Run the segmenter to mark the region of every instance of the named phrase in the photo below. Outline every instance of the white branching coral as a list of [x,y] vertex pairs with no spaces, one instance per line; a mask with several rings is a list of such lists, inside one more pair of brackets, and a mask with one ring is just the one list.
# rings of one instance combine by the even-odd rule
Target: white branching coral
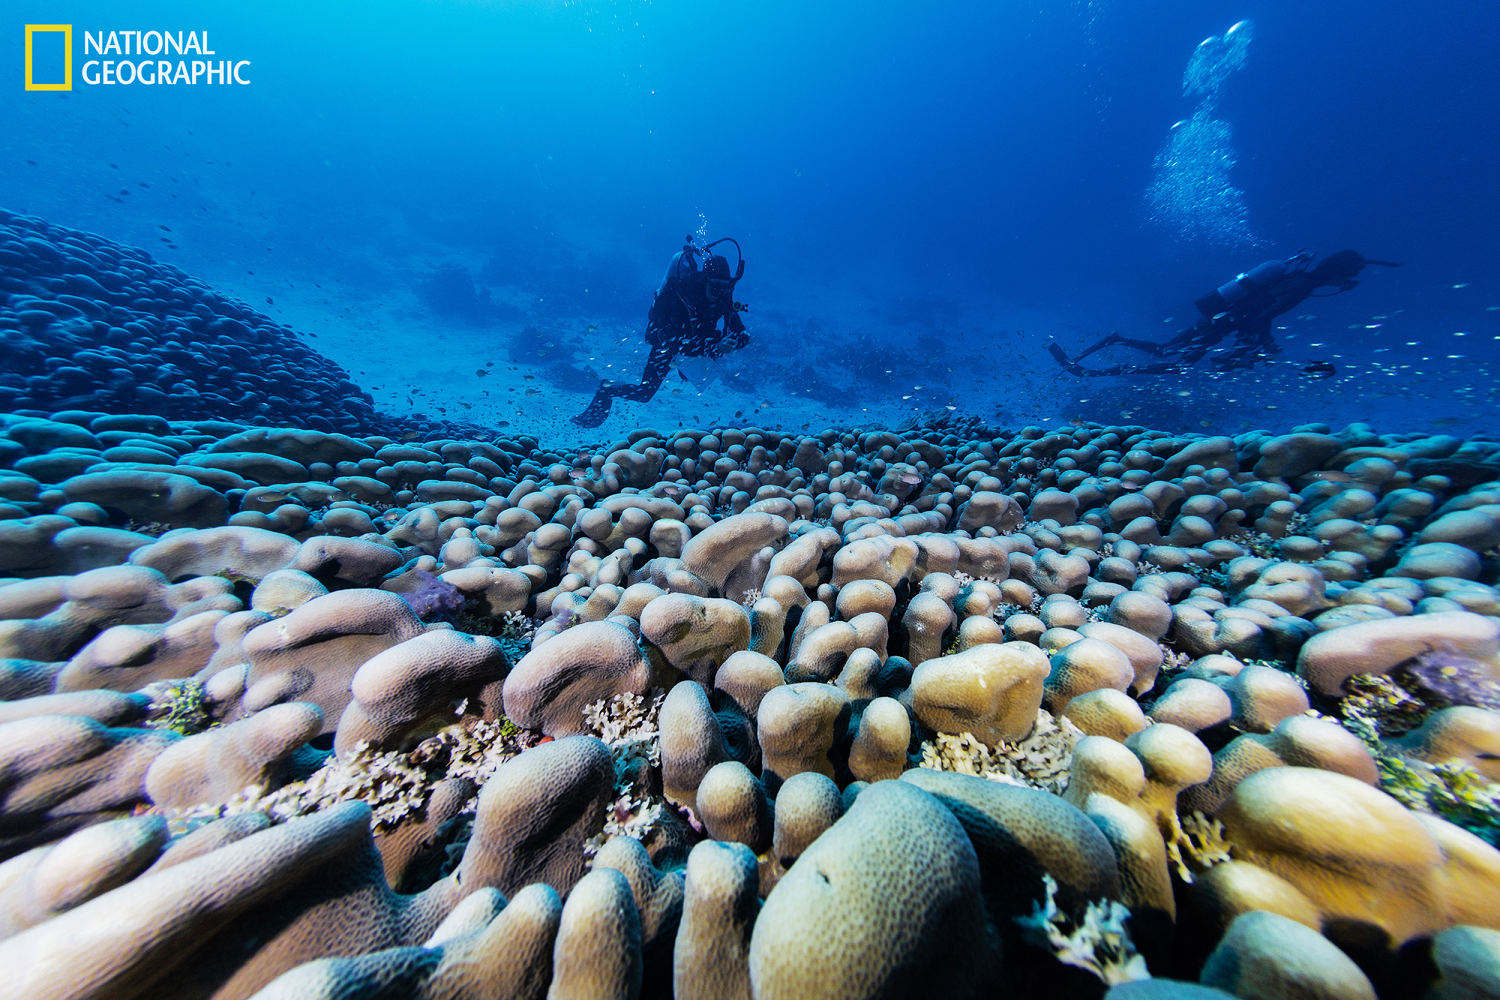
[[409,752],[376,752],[364,743],[342,758],[331,756],[307,778],[273,790],[251,785],[223,803],[211,803],[164,812],[175,825],[186,828],[205,821],[248,812],[266,812],[275,823],[317,812],[344,801],[361,800],[373,809],[373,829],[378,833],[387,832],[423,810],[433,787],[448,778],[466,778],[481,787],[501,764],[536,742],[537,737],[503,718],[491,721],[467,718],[440,731]]
[[1184,883],[1195,883],[1196,875],[1217,864],[1230,860],[1230,844],[1225,838],[1224,825],[1219,821],[1195,810],[1186,816],[1171,815],[1171,828],[1164,835],[1168,860]]
[[1137,953],[1125,923],[1130,914],[1126,907],[1114,900],[1090,901],[1081,917],[1076,919],[1060,910],[1056,902],[1057,884],[1051,875],[1043,874],[1046,899],[1037,904],[1029,916],[1015,918],[1029,940],[1052,951],[1060,962],[1086,970],[1108,985],[1151,978],[1143,957]]
[[658,783],[652,780],[654,768],[659,768],[659,750],[656,739],[626,741],[611,747],[615,768],[614,798],[606,813],[600,843],[612,836],[627,836],[645,842],[662,818],[665,802],[655,789]]
[[374,753],[363,743],[344,759],[330,757],[309,778],[269,791],[258,785],[250,785],[224,803],[198,805],[166,813],[174,825],[188,828],[218,818],[252,812],[264,812],[277,823],[325,809],[344,801],[359,800],[367,802],[373,810],[373,828],[377,833],[391,829],[424,807],[432,780],[427,771],[410,763],[405,753]]
[[1084,734],[1068,719],[1055,717],[1040,709],[1031,733],[1021,741],[1002,743],[992,747],[981,742],[969,732],[958,734],[937,734],[936,739],[922,742],[922,767],[975,775],[992,780],[1028,786],[1059,794],[1066,790],[1074,745]]
[[983,777],[1000,782],[1019,785],[1025,784],[1010,762],[966,731],[961,734],[937,734],[934,740],[922,741],[920,767]]
[[1193,663],[1194,657],[1190,654],[1176,650],[1162,643],[1158,643],[1158,647],[1161,651],[1163,656],[1163,669],[1169,672],[1185,669]]
[[412,754],[420,759],[446,759],[446,770],[442,778],[466,778],[481,787],[501,765],[525,748],[521,741],[525,733],[507,719],[470,720],[465,723],[447,727],[420,745]]
[[500,625],[495,637],[511,661],[517,661],[531,649],[539,623],[529,618],[521,611],[509,611],[500,616]]
[[[1045,600],[1045,595],[1036,592],[1026,605],[1003,601],[994,607],[991,613],[990,617],[1003,624],[1011,617],[1021,614],[1035,614],[1039,613]],[[986,576],[980,579],[991,579]]]
[[590,859],[610,836],[628,836],[646,843],[669,807],[661,796],[659,779],[660,749],[658,716],[666,693],[657,691],[649,701],[642,695],[626,693],[590,704],[584,710],[585,726],[610,747],[614,762],[615,778],[612,801],[606,810],[602,832],[585,844],[585,856]]
[[183,735],[193,735],[218,725],[206,700],[204,684],[191,680],[157,681],[141,690],[151,697],[144,723],[145,728],[170,730]]
[[601,700],[584,707],[584,721],[587,728],[608,745],[647,740],[655,747],[657,741],[659,712],[665,696],[664,692],[656,692],[650,702],[641,694],[622,693],[607,701]]
[[537,623],[529,618],[524,612],[516,610],[503,613],[500,617],[501,627],[501,638],[529,639],[536,629]]

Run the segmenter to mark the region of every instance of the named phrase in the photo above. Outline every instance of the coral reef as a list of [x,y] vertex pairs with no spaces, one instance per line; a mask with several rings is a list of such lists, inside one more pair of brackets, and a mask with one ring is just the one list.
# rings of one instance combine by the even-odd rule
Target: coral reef
[[1068,718],[1056,719],[1039,708],[1034,728],[1024,739],[989,746],[980,742],[970,733],[952,734],[939,733],[921,743],[921,767],[981,776],[991,780],[1008,781],[1060,794],[1066,789],[1073,746],[1083,734]]
[[1150,978],[1144,958],[1136,952],[1127,927],[1129,910],[1114,900],[1089,901],[1081,915],[1074,917],[1061,911],[1056,901],[1058,887],[1055,878],[1045,875],[1046,898],[1030,916],[1016,918],[1017,923],[1031,932],[1034,943],[1049,948],[1060,962],[1086,970],[1108,985]]
[[[894,430],[647,429],[564,457],[535,441],[381,422],[356,400],[327,421],[296,420],[270,376],[247,384],[270,395],[225,408],[183,368],[180,404],[114,389],[65,398],[40,374],[1,387],[0,524],[0,964],[25,968],[30,995],[191,996],[669,996],[1101,995],[1150,972],[1235,989],[1245,976],[1409,996],[1448,978],[1500,928],[1500,738],[1499,443],[1380,434],[1362,425],[1206,438],[1092,424],[999,431],[961,417]],[[4,330],[24,332],[31,365],[58,320],[79,325],[68,265],[55,260],[5,285]],[[130,308],[104,295],[86,335],[132,334]],[[204,297],[203,334],[231,312]],[[338,374],[312,366],[306,386],[326,392]],[[5,217],[12,231],[47,234],[38,222]]]
[[147,718],[141,722],[145,727],[166,729],[185,736],[202,732],[215,724],[209,708],[205,701],[203,683],[189,679],[163,683],[152,694],[152,698],[147,708]]
[[8,258],[6,276],[18,280],[0,295],[0,328],[10,356],[0,378],[0,409],[91,407],[113,412],[161,413],[177,419],[289,420],[326,430],[368,430],[378,422],[370,401],[345,372],[305,346],[294,333],[142,251],[23,216],[0,211],[0,242],[28,249],[23,266]]

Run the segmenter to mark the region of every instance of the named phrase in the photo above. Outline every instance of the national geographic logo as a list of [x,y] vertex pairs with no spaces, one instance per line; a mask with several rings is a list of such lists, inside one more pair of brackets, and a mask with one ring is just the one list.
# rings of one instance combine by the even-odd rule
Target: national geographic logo
[[[210,45],[207,31],[149,29],[82,31],[84,58],[77,77],[83,86],[175,86],[216,85],[249,86],[251,61],[220,58]],[[25,91],[67,91],[73,89],[73,26],[60,24],[30,24],[25,26]]]
[[[25,26],[25,90],[45,91],[72,90],[72,25],[38,24]],[[63,66],[60,82],[37,82],[35,71],[35,36],[39,33],[46,35],[61,35]]]

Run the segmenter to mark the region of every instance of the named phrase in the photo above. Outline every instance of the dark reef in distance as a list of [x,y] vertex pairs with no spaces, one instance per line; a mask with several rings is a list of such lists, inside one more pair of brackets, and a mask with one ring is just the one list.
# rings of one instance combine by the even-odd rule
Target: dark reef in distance
[[0,339],[6,347],[0,362],[0,410],[37,415],[69,409],[156,414],[177,420],[228,420],[261,424],[283,424],[350,433],[476,433],[482,429],[437,421],[383,415],[343,368],[306,346],[292,330],[222,294],[175,267],[153,259],[146,251],[0,209]]

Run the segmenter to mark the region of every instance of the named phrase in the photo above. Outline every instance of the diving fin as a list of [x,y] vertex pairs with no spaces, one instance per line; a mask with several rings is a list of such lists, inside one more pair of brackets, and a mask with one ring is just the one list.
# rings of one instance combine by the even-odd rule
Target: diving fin
[[1046,347],[1054,359],[1065,371],[1075,375],[1083,374],[1083,370],[1077,363],[1070,359],[1056,342],[1049,342]]

